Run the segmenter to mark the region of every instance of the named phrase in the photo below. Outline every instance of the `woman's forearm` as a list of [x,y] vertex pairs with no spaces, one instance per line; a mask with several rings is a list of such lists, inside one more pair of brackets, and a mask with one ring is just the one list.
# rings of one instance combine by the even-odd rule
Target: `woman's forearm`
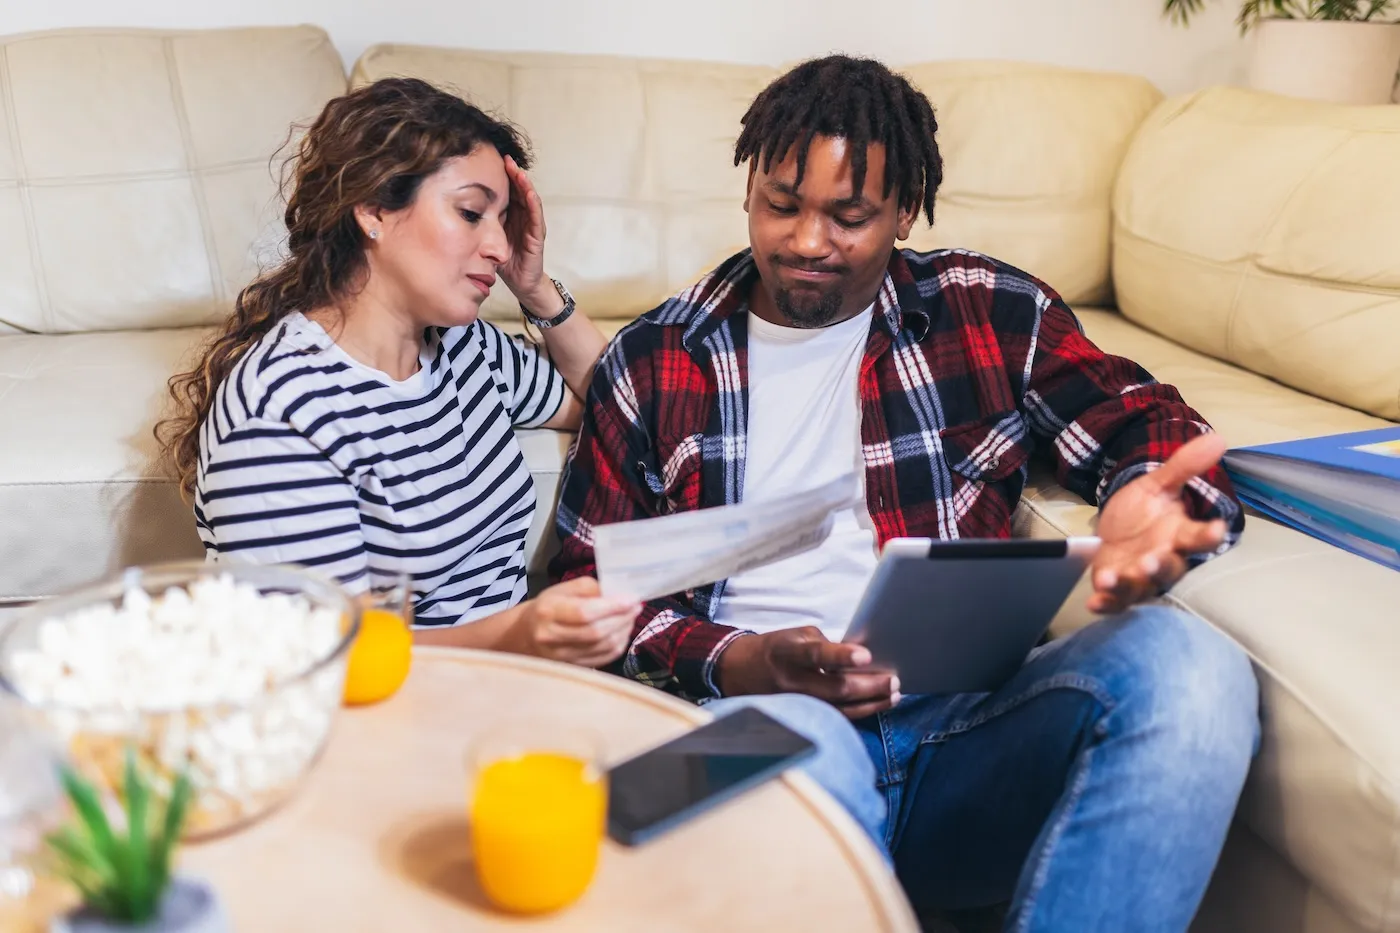
[[413,633],[414,643],[422,645],[468,648],[521,653],[521,648],[514,637],[516,625],[522,612],[521,604],[489,616],[460,625],[416,629]]
[[[596,325],[579,308],[568,319],[556,326],[540,329],[549,358],[564,379],[569,388],[579,400],[585,399],[591,382],[593,370],[607,343],[607,339]],[[547,320],[561,313],[564,308],[564,299],[547,279],[548,289],[529,299],[527,306],[535,316]]]
[[542,331],[549,358],[574,394],[581,400],[586,398],[595,366],[608,342],[601,330],[587,317],[576,311],[568,320],[557,326]]

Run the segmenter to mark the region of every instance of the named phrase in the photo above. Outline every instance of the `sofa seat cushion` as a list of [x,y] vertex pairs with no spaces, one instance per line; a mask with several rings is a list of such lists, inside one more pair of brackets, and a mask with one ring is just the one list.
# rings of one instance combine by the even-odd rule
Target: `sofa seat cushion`
[[[190,351],[209,334],[204,328],[65,335],[0,335],[0,522],[0,606],[56,594],[136,564],[203,557],[190,506],[182,500],[174,483],[160,472],[152,429],[166,403],[166,380],[190,361]],[[532,572],[540,573],[553,548],[552,521],[562,467],[572,435],[560,431],[531,430],[516,432],[542,503],[526,543]]]
[[0,536],[0,603],[52,595],[136,563],[201,556],[190,507],[183,503],[174,484],[158,475],[152,427],[165,402],[165,381],[207,331],[199,328],[65,335],[0,336],[0,433],[5,451],[0,458],[0,515],[4,515],[5,533]]
[[[1400,895],[1394,887],[1400,855],[1400,735],[1392,721],[1400,696],[1395,667],[1400,655],[1400,626],[1395,625],[1400,598],[1400,575],[1251,513],[1241,542],[1232,552],[1191,572],[1167,598],[1219,627],[1252,655],[1260,682],[1264,733],[1260,752],[1241,803],[1240,818],[1264,841],[1286,857],[1361,929],[1400,931]],[[1192,404],[1236,445],[1384,426],[1388,423],[1303,394],[1170,343],[1110,312],[1080,311],[1087,332],[1103,349],[1136,359],[1161,380],[1175,384]],[[1023,502],[1023,526],[1030,534],[1091,534],[1096,510],[1064,491],[1044,472],[1034,475]],[[1055,624],[1061,633],[1089,622],[1080,589]]]

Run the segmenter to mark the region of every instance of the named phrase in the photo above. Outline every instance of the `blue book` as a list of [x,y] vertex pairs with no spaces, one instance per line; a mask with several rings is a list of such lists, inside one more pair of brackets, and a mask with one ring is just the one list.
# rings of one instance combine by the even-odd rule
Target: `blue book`
[[1254,483],[1243,476],[1235,476],[1236,488],[1240,499],[1266,516],[1333,545],[1400,571],[1400,537],[1396,537],[1393,528],[1388,533],[1378,534],[1367,531],[1344,515],[1333,514],[1314,505],[1301,503],[1291,497],[1263,485]]
[[1265,514],[1322,539],[1396,569],[1400,569],[1400,426],[1307,439],[1233,450],[1226,455],[1225,465],[1243,500]]

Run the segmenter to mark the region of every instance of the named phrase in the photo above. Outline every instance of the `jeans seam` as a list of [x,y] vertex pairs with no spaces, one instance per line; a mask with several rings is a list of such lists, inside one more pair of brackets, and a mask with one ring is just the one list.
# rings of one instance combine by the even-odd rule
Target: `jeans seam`
[[1087,693],[1104,708],[1104,716],[1112,712],[1115,704],[1112,696],[1098,680],[1078,674],[1069,673],[1058,675],[1036,683],[1021,693],[1006,699],[992,708],[981,712],[969,719],[953,723],[948,728],[927,734],[922,740],[921,744],[935,743],[972,730],[996,718],[1012,711],[1021,705],[1049,691],[1059,689],[1074,689]]
[[902,794],[896,790],[904,781],[905,775],[903,771],[896,768],[892,751],[893,728],[886,713],[881,713],[877,717],[880,729],[882,751],[885,759],[883,771],[885,779],[882,790],[886,806],[886,814],[884,838],[885,849],[892,854],[894,841],[898,833],[899,808],[895,804],[896,800],[902,800]]
[[1092,746],[1084,750],[1068,796],[1067,804],[1060,816],[1056,819],[1045,844],[1036,855],[1037,860],[1031,880],[1021,904],[1021,909],[1014,928],[1015,933],[1026,933],[1040,892],[1043,888],[1049,869],[1054,860],[1053,853],[1063,836],[1064,829],[1076,810],[1088,781],[1094,750]]
[[897,777],[891,752],[892,730],[886,715],[882,713],[877,716],[881,742],[880,742],[883,759],[881,774],[877,776],[877,780],[883,778],[883,784],[887,787],[902,780],[902,774]]

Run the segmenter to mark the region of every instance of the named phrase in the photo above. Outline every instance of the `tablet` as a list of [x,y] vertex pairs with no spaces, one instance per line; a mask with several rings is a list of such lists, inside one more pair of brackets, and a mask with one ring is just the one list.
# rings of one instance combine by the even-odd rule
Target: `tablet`
[[1096,537],[1055,540],[943,540],[903,538],[888,541],[842,641],[866,645],[873,657],[873,666],[896,671],[904,694],[986,693],[1003,685],[1023,664],[1088,567],[1100,544]]

